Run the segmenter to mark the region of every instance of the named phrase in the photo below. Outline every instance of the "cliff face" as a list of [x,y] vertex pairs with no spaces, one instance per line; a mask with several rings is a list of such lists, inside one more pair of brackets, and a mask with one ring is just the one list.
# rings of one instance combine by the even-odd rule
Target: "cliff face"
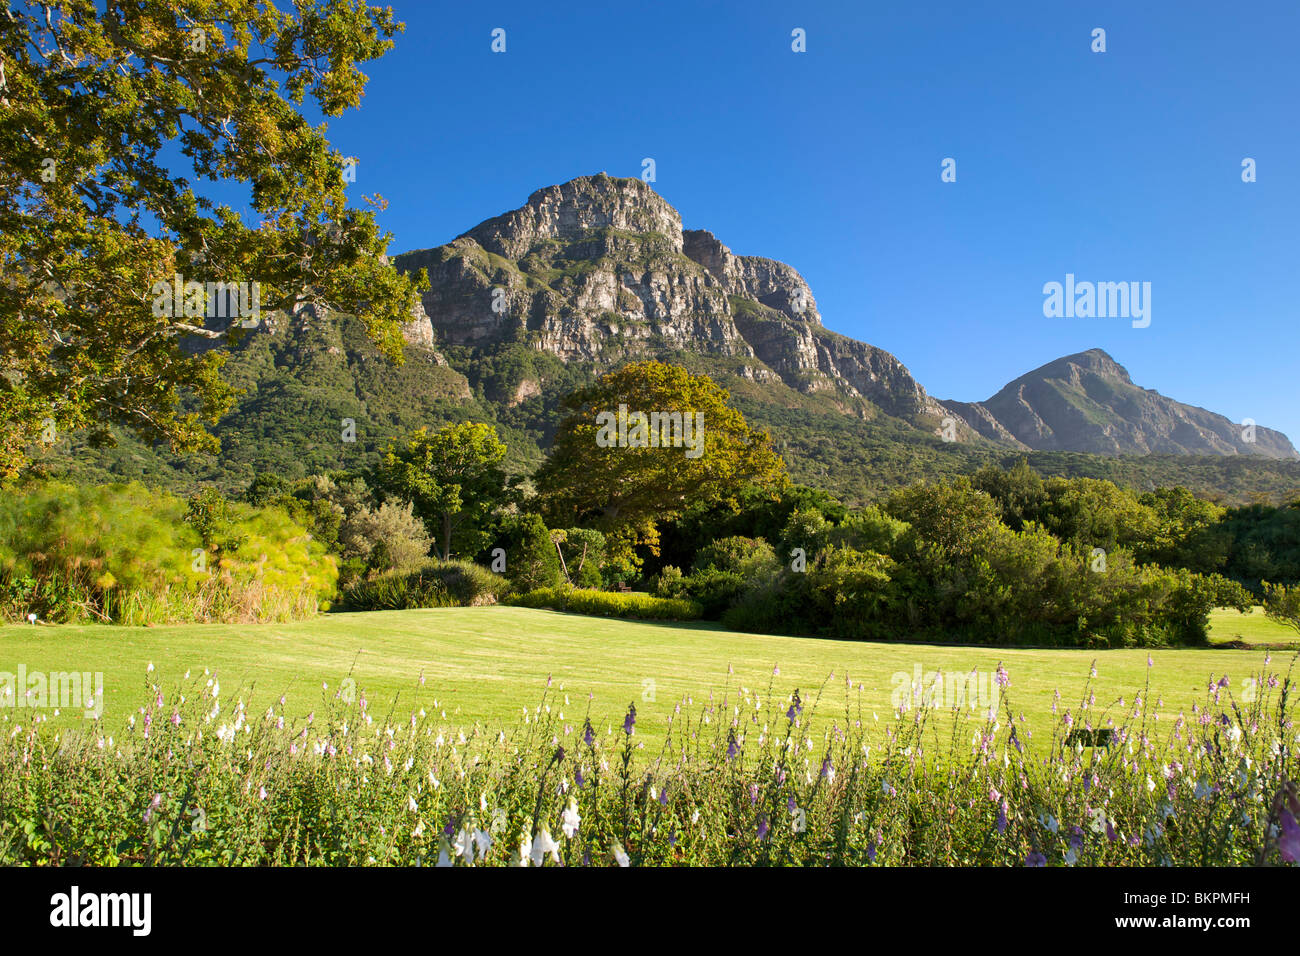
[[1186,405],[1134,384],[1127,370],[1098,348],[1053,361],[1013,381],[984,403],[944,403],[948,410],[987,437],[998,438],[1007,435],[1024,447],[1036,450],[1063,450],[1112,455],[1177,454],[1218,455],[1250,454],[1273,458],[1296,458],[1296,451],[1284,434],[1258,425],[1253,429],[1202,408]]
[[432,286],[421,302],[437,346],[485,348],[519,342],[567,362],[591,363],[596,371],[629,358],[685,352],[737,360],[727,366],[748,381],[785,384],[803,393],[830,393],[852,414],[875,414],[862,403],[928,428],[943,411],[892,354],[825,330],[812,291],[794,268],[769,259],[736,255],[706,230],[682,230],[680,215],[640,179],[614,179],[601,174],[536,191],[525,206],[482,223],[446,245],[396,257],[399,269],[427,268]]

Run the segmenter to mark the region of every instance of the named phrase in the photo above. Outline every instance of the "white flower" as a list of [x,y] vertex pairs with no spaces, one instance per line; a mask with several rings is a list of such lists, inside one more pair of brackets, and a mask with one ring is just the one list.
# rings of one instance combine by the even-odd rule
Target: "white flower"
[[1071,846],[1064,855],[1064,860],[1068,866],[1073,866],[1077,861],[1077,851]]
[[420,819],[417,825],[412,832],[412,837],[417,838],[421,837],[425,830],[424,820]]
[[629,859],[621,844],[615,843],[611,849],[613,857],[619,866],[625,868],[629,866]]
[[413,813],[418,812],[418,806],[416,801],[413,796],[408,796],[408,810]]
[[457,835],[453,848],[456,855],[465,859],[467,865],[473,865],[474,860],[473,849],[474,843],[473,832],[470,828],[466,827]]
[[473,837],[479,860],[483,859],[489,850],[492,842],[489,832],[477,828],[474,832]]
[[554,862],[559,863],[559,846],[553,839],[547,830],[543,828],[533,840],[530,855],[531,862],[536,866],[543,865],[545,857],[549,853]]
[[577,805],[574,799],[570,798],[568,805],[562,816],[562,830],[567,839],[572,839],[578,828],[581,819],[577,811]]
[[439,837],[439,857],[435,867],[450,867],[454,865],[450,852],[450,848],[445,837]]

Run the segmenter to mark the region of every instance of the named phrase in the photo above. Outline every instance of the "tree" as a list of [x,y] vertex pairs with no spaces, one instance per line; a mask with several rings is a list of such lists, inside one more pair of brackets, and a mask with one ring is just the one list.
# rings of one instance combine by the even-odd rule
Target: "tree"
[[972,476],[972,486],[993,496],[1001,511],[1001,520],[1015,531],[1023,530],[1026,522],[1041,520],[1041,512],[1047,501],[1047,495],[1043,479],[1031,468],[1025,458],[1020,458],[1010,470],[1004,470],[994,464],[985,465]]
[[505,524],[507,547],[507,576],[515,590],[525,592],[541,588],[557,587],[561,580],[561,567],[556,545],[542,518],[535,514],[524,514],[510,517]]
[[594,385],[571,394],[564,402],[569,412],[559,426],[550,456],[536,475],[536,485],[548,512],[570,525],[592,520],[612,531],[633,532],[639,541],[655,539],[657,523],[675,518],[693,504],[734,500],[747,484],[783,488],[788,481],[783,461],[772,449],[769,436],[748,426],[742,414],[729,404],[729,394],[704,375],[694,375],[681,368],[654,361],[631,364],[601,377]]
[[1300,587],[1289,587],[1263,582],[1263,587],[1265,594],[1265,609],[1267,617],[1280,623],[1285,624],[1300,630]]
[[[401,28],[388,9],[322,0],[301,0],[285,12],[255,0],[139,0],[129,3],[64,0],[41,5],[13,4],[0,15],[0,457],[0,479],[28,468],[35,439],[50,443],[71,431],[88,430],[93,444],[113,444],[113,428],[123,426],[179,451],[216,449],[204,421],[216,421],[232,402],[234,392],[220,377],[222,350],[194,348],[196,340],[224,346],[275,314],[281,322],[307,304],[356,313],[385,355],[400,360],[402,324],[428,280],[399,275],[383,256],[390,236],[378,232],[373,210],[348,209],[344,159],[298,111],[307,94],[326,118],[358,106],[366,79],[357,66],[384,54]],[[249,196],[249,219],[202,191],[172,167],[189,168],[195,181],[241,183]]]
[[390,494],[412,502],[416,513],[440,539],[442,559],[450,560],[453,548],[453,535],[458,533],[466,553],[474,554],[483,546],[486,521],[513,497],[511,483],[500,466],[507,451],[492,425],[477,423],[462,423],[448,426],[431,435],[426,428],[417,429],[409,438],[390,446],[377,470],[376,483]]

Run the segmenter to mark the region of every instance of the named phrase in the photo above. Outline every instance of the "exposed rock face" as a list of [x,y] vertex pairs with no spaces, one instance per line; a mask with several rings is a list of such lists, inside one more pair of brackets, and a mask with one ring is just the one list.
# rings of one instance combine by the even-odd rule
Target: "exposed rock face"
[[1098,348],[1053,361],[1013,381],[984,403],[944,402],[946,408],[983,435],[996,439],[1007,433],[1023,447],[1039,450],[1069,450],[1109,455],[1138,454],[1260,455],[1272,458],[1295,458],[1297,453],[1286,436],[1269,428],[1255,427],[1253,442],[1246,427],[1202,408],[1186,405],[1134,384],[1127,370]]
[[664,237],[675,252],[682,252],[681,215],[640,179],[609,177],[603,174],[584,177],[533,192],[525,206],[484,222],[464,234],[486,250],[511,260],[521,260],[540,240],[581,238],[590,231],[610,229],[635,234],[655,233]]
[[483,223],[444,246],[396,257],[401,270],[428,269],[431,285],[422,302],[437,344],[482,347],[521,342],[570,362],[610,365],[630,357],[686,352],[738,358],[737,374],[754,382],[781,382],[806,393],[829,392],[845,399],[864,399],[887,413],[927,424],[943,410],[891,354],[825,330],[812,291],[794,268],[774,260],[736,255],[706,230],[682,231],[680,215],[639,179],[614,179],[601,174],[536,191],[523,207]]
[[684,251],[687,256],[701,265],[722,284],[728,295],[735,295],[754,300],[795,320],[821,324],[821,318],[810,289],[796,270],[786,264],[765,258],[736,256],[710,233],[704,230],[689,230],[684,233]]

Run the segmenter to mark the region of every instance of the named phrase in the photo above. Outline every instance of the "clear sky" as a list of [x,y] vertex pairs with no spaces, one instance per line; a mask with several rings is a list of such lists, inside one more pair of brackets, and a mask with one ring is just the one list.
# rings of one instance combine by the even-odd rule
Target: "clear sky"
[[[393,3],[408,28],[388,57],[366,69],[372,78],[360,111],[332,121],[329,135],[342,152],[359,157],[357,193],[380,193],[392,203],[381,219],[396,252],[442,244],[481,221],[523,204],[533,190],[589,173],[640,176],[645,157],[656,160],[656,189],[680,211],[686,228],[707,228],[735,252],[787,261],[808,279],[827,327],[894,352],[940,398],[982,401],[1016,376],[1064,354],[1101,346],[1130,370],[1136,383],[1228,416],[1282,429],[1300,443],[1300,287],[1300,1],[1272,0],[1237,5],[1201,0],[1032,0],[878,3],[675,2],[586,4],[532,3]],[[1082,280],[1151,282],[1151,325],[1137,330],[1124,318],[1044,318],[1042,285],[1068,273]],[[941,161],[955,158],[957,182],[941,182]],[[506,53],[491,52],[491,31],[506,30]],[[806,53],[791,51],[794,28],[806,30]],[[1242,182],[1242,160],[1257,163],[1257,182]],[[1091,51],[1096,27],[1106,30],[1106,53]]]

